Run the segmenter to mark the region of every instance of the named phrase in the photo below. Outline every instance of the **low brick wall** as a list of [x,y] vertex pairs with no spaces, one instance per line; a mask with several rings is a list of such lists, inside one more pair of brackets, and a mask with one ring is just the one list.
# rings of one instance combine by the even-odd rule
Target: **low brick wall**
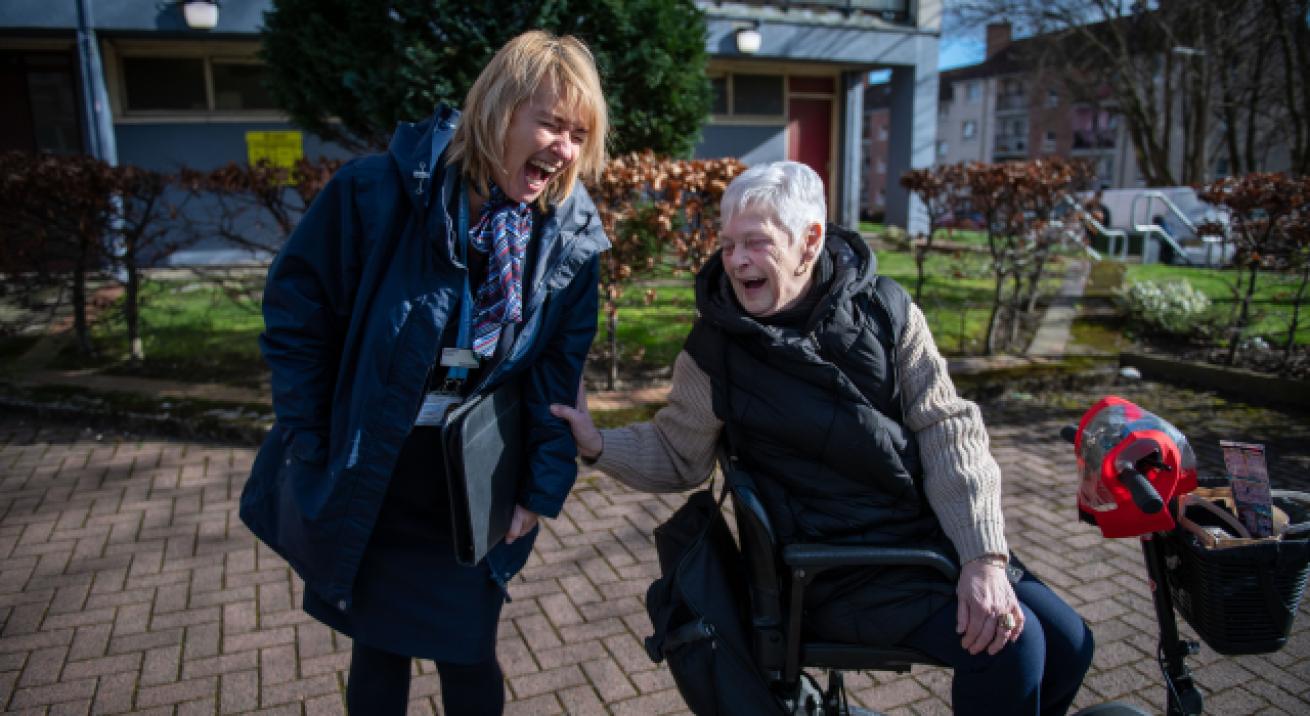
[[1221,367],[1209,364],[1177,360],[1137,353],[1126,352],[1120,354],[1120,366],[1133,366],[1141,371],[1145,376],[1169,382],[1179,382],[1210,389],[1252,402],[1284,404],[1310,409],[1310,383],[1271,376],[1242,369]]

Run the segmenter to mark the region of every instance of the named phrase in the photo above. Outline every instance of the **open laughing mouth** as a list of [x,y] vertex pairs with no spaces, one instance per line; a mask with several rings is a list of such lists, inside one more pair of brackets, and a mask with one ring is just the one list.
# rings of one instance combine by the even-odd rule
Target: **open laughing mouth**
[[547,181],[558,171],[562,168],[562,165],[551,165],[545,162],[531,158],[526,165],[526,174],[529,181],[533,183],[543,183]]
[[761,278],[757,278],[753,279],[747,279],[741,280],[741,285],[747,290],[753,290],[761,288],[765,285],[767,279]]

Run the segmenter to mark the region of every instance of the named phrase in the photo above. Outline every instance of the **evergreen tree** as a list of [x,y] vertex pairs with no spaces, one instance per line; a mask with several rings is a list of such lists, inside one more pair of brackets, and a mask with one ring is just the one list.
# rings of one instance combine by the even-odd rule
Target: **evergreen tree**
[[610,110],[613,129],[610,148],[615,154],[643,149],[674,155],[688,155],[709,109],[710,91],[706,77],[705,22],[692,0],[506,0],[502,2],[459,2],[444,0],[277,0],[265,17],[262,56],[269,67],[268,88],[297,125],[320,136],[356,149],[385,147],[397,122],[425,118],[441,101],[458,107],[475,78],[497,49],[522,32],[535,28],[578,37],[588,44],[597,61]]

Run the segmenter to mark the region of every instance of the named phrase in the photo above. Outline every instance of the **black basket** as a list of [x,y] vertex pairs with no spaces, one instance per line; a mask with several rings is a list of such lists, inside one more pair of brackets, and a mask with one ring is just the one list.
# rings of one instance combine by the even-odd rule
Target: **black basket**
[[1285,644],[1310,575],[1310,542],[1305,539],[1271,540],[1218,549],[1208,549],[1191,533],[1179,528],[1163,536],[1161,543],[1166,555],[1166,580],[1177,610],[1211,648],[1223,655],[1257,654],[1277,651]]

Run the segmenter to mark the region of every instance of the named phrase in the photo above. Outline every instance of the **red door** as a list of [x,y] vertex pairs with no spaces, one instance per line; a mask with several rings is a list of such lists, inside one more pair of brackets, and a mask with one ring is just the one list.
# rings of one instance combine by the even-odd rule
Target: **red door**
[[831,153],[831,141],[832,99],[793,98],[789,101],[788,142],[788,158],[806,164],[816,171],[824,183],[825,193],[829,185],[829,164]]

